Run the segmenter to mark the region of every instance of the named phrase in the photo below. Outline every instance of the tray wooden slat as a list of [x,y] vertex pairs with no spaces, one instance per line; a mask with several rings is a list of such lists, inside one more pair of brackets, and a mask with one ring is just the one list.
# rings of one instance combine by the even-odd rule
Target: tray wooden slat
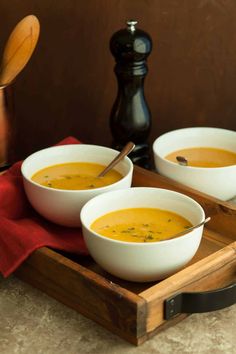
[[42,290],[59,301],[98,322],[115,333],[132,342],[132,338],[138,337],[144,335],[146,331],[146,301],[137,295],[127,290],[82,266],[47,248],[42,248],[36,252],[16,271],[16,275],[25,281]]

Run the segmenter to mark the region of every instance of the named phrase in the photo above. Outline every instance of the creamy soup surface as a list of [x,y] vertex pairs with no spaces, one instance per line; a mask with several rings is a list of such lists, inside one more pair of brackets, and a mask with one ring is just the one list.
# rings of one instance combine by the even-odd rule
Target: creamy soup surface
[[174,237],[175,234],[192,226],[192,224],[185,218],[175,213],[165,210],[154,208],[131,208],[129,209],[123,209],[105,214],[94,221],[90,226],[92,230],[103,236],[117,240],[129,242],[154,242],[168,239]]
[[99,164],[92,163],[76,162],[71,163],[66,163],[53,165],[46,168],[40,170],[34,174],[31,178],[33,181],[38,183],[44,186],[52,188],[68,190],[81,190],[98,188],[106,186],[114,183],[118,181],[123,177],[120,173],[115,170],[111,170],[103,177],[97,179],[97,175],[106,167]]
[[236,153],[227,150],[215,148],[203,147],[195,147],[193,148],[188,148],[175,151],[165,156],[165,160],[166,159],[173,162],[178,163],[176,160],[176,156],[182,156],[186,158],[189,166],[198,167],[208,167],[212,168],[229,166],[236,164]]

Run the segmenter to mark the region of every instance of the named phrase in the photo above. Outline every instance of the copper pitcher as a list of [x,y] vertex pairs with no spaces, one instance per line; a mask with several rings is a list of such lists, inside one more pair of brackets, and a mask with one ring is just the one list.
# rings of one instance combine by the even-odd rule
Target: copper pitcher
[[13,95],[13,90],[11,84],[6,86],[0,86],[0,168],[1,170],[11,165],[14,161],[14,147],[13,149],[14,141],[14,126],[13,122],[14,118]]

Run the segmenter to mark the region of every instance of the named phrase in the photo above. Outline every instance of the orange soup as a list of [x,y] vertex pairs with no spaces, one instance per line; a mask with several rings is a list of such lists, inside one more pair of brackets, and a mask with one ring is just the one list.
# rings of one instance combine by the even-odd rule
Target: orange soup
[[154,208],[131,208],[129,209],[123,209],[106,214],[93,222],[91,226],[91,229],[101,235],[116,240],[130,242],[154,242],[168,239],[174,237],[174,235],[192,226],[192,224],[185,218],[175,213],[165,210]]
[[44,186],[52,188],[68,190],[82,190],[98,188],[106,186],[114,183],[118,181],[123,177],[120,173],[115,170],[111,170],[103,177],[98,178],[97,175],[106,167],[99,164],[92,163],[76,162],[66,163],[53,165],[40,170],[34,174],[31,178],[33,181],[38,183]]
[[230,166],[236,164],[236,153],[227,150],[215,148],[203,147],[196,147],[192,148],[187,148],[175,151],[167,155],[165,158],[170,161],[177,163],[176,156],[183,156],[188,162],[188,166],[199,167],[208,167],[212,168]]

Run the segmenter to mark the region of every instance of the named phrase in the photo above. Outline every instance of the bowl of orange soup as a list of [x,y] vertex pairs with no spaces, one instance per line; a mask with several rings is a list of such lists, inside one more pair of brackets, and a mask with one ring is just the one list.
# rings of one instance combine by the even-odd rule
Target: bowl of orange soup
[[[90,254],[99,265],[108,272],[125,280],[141,282],[153,281],[165,278],[180,269],[191,260],[198,248],[201,241],[203,230],[202,226],[191,231],[187,230],[192,226],[196,225],[205,219],[204,210],[196,201],[183,194],[164,189],[144,187],[134,187],[127,190],[120,190],[107,192],[92,199],[85,204],[81,211],[81,218],[83,235]],[[184,231],[184,235],[175,237],[175,235]]]
[[80,211],[83,205],[90,199],[99,194],[109,191],[124,188],[129,188],[131,185],[133,169],[132,161],[127,157],[117,164],[114,169],[110,171],[103,177],[97,177],[100,172],[104,169],[119,152],[110,148],[101,146],[85,144],[55,146],[35,152],[24,160],[21,169],[25,191],[29,201],[38,213],[47,219],[58,224],[73,227],[81,226],[80,217]]
[[[166,176],[190,187],[222,200],[228,200],[236,196],[236,132],[226,129],[207,127],[193,127],[176,130],[163,134],[154,141],[153,146],[154,158],[156,170],[162,175]],[[187,162],[187,166],[181,164],[176,160],[177,156],[184,157]]]

